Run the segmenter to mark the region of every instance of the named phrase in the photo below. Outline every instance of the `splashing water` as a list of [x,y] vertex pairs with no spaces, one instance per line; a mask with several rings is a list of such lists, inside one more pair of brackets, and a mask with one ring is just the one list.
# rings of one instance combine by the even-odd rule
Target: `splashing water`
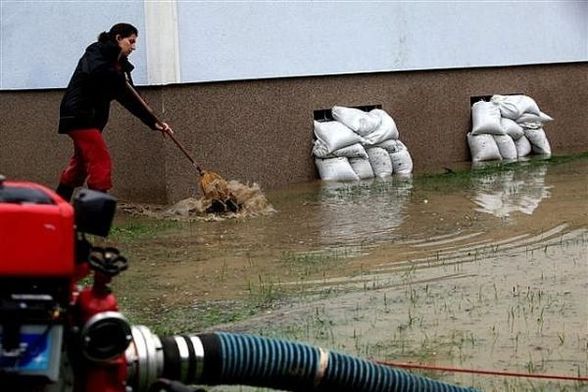
[[[170,207],[166,206],[143,205],[133,204],[119,203],[119,210],[132,215],[140,215],[157,218],[162,218],[178,220],[193,220],[212,221],[263,215],[269,215],[276,212],[276,211],[263,193],[260,187],[257,183],[249,184],[243,184],[235,180],[231,180],[226,183],[227,190],[231,197],[239,206],[238,212],[228,212],[219,214],[207,212],[214,200],[214,194],[208,194],[199,198],[192,197],[181,200]],[[213,181],[212,186],[216,186]]]

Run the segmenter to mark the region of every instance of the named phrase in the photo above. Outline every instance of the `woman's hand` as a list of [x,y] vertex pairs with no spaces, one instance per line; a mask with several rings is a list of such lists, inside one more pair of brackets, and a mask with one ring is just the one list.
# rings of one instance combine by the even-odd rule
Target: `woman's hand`
[[167,123],[163,122],[159,123],[157,123],[156,126],[157,129],[162,132],[163,137],[165,137],[167,133],[168,134],[174,134],[173,130],[172,129]]

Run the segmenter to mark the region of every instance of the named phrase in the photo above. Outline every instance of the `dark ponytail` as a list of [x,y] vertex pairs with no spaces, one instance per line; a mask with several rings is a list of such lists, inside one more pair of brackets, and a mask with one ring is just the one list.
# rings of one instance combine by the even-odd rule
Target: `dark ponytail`
[[99,42],[104,43],[111,41],[113,42],[116,41],[116,36],[119,35],[124,38],[128,37],[134,34],[138,36],[138,32],[137,28],[130,24],[124,23],[119,23],[112,26],[109,32],[105,31],[99,34],[98,39]]

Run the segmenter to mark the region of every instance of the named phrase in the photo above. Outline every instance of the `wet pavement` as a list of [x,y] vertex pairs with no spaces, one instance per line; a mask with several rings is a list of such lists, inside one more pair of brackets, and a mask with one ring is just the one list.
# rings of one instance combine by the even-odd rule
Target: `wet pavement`
[[[320,183],[305,184],[266,194],[273,207],[262,214],[209,221],[201,219],[168,223],[154,235],[124,242],[132,266],[115,284],[124,308],[134,321],[158,326],[159,331],[199,332],[203,329],[241,331],[302,340],[328,348],[373,358],[473,368],[584,376],[588,373],[588,176],[588,159],[579,159],[568,162],[535,161],[504,166],[500,169],[480,169],[473,175],[451,172],[433,176],[395,177],[352,184]],[[585,390],[585,386],[569,382],[554,382],[443,373],[434,376],[447,380],[490,390]],[[117,219],[121,227],[142,219],[124,214]]]

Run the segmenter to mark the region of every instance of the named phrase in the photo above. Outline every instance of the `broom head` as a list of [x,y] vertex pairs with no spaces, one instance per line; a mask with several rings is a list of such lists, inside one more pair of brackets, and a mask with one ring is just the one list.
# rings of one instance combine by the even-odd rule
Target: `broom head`
[[202,192],[207,199],[215,199],[224,200],[230,197],[230,194],[227,181],[221,177],[218,173],[212,171],[206,170],[202,170],[200,181],[200,185]]
[[236,199],[229,189],[228,182],[218,174],[214,172],[206,170],[201,170],[200,186],[205,198],[211,200],[211,206],[206,210],[212,213],[237,212],[240,207]]

